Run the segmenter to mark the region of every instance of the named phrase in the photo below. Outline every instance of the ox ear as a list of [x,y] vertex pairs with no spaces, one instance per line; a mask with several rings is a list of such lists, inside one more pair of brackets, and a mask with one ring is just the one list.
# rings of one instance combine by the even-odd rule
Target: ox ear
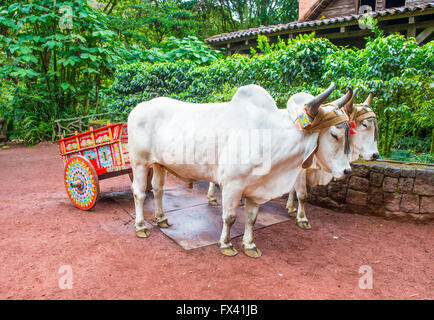
[[319,132],[317,131],[312,132],[307,139],[307,142],[305,151],[302,164],[302,168],[304,169],[308,168],[312,165],[313,159],[313,157],[318,147],[318,142]]

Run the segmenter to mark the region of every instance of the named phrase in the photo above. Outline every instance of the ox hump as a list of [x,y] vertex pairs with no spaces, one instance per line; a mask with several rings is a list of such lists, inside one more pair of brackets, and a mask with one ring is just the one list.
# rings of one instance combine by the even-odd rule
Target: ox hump
[[275,101],[269,93],[262,87],[257,85],[252,84],[240,87],[234,95],[231,102],[235,105],[248,103],[262,109],[271,110],[276,110],[278,109]]

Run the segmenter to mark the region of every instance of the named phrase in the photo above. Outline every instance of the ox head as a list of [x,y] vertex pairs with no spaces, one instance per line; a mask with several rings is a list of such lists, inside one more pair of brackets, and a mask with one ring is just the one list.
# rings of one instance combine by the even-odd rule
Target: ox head
[[374,160],[378,159],[379,155],[377,144],[378,136],[378,127],[375,113],[372,111],[371,106],[373,98],[373,94],[371,91],[363,104],[354,104],[354,100],[357,93],[357,88],[354,92],[353,96],[345,106],[345,109],[355,127],[354,128],[355,134],[351,135],[350,143],[352,152],[358,157],[361,155],[365,160]]
[[348,158],[350,152],[349,141],[349,125],[348,118],[340,108],[344,106],[352,97],[352,89],[348,87],[348,91],[345,95],[329,104],[323,105],[322,104],[335,88],[333,82],[329,88],[305,104],[306,111],[313,120],[311,130],[314,131],[310,133],[303,163],[303,168],[309,167],[312,162],[313,155],[315,155],[319,165],[326,171],[330,172],[335,179],[341,179],[350,174],[351,169]]

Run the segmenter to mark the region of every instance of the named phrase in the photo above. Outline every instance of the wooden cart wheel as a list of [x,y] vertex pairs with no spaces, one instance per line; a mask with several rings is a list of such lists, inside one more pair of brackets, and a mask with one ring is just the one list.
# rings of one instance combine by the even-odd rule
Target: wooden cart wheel
[[[152,189],[152,185],[153,169],[151,168],[150,167],[148,171],[147,182],[147,186],[146,191],[151,191]],[[131,182],[133,182],[133,176],[134,178],[132,171],[129,175]]]
[[66,190],[70,199],[76,207],[82,210],[90,210],[95,204],[99,195],[99,179],[93,166],[88,159],[82,156],[75,156],[68,161],[65,167],[64,176]]

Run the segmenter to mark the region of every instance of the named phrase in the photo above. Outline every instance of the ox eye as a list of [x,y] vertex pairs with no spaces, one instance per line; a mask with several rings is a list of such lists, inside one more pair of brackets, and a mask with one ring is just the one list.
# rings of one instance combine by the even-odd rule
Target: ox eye
[[368,127],[367,124],[362,122],[363,127],[367,128]]
[[338,137],[333,133],[331,133],[331,136],[337,140],[338,140]]

